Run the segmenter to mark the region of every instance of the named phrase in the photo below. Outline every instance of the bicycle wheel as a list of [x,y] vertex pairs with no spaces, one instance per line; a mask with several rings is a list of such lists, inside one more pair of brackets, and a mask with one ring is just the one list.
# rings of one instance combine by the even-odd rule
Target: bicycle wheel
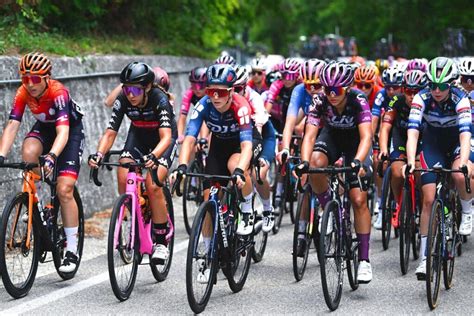
[[[152,273],[154,277],[158,282],[162,282],[166,279],[170,269],[173,256],[174,242],[174,232],[168,241],[167,245],[169,253],[168,259],[162,264],[154,264],[150,257],[150,266]],[[167,187],[163,187],[163,193],[165,197],[167,209],[171,223],[168,223],[168,229],[170,229],[170,224],[174,227],[174,210],[173,203],[170,191]]]
[[[139,258],[139,234],[137,224],[134,237],[132,233],[132,227],[135,223],[132,222],[132,196],[123,193],[116,201],[113,208],[108,235],[107,255],[108,259],[108,267],[111,286],[116,297],[121,301],[127,300],[132,292],[136,280]],[[134,238],[134,243],[132,248],[132,238]]]
[[414,261],[415,260],[419,259],[419,255],[421,244],[420,223],[421,203],[416,201],[415,206],[415,214],[412,214],[412,243],[411,241],[412,247]]
[[410,244],[412,240],[412,208],[412,202],[411,198],[410,193],[407,189],[403,188],[402,193],[402,203],[400,212],[399,216],[400,224],[399,228],[400,228],[399,244],[400,264],[402,274],[404,275],[407,273],[409,264]]
[[442,234],[440,230],[440,223],[441,217],[444,212],[441,204],[439,200],[435,200],[433,204],[429,225],[427,240],[426,276],[426,285],[428,304],[431,309],[435,309],[438,303],[438,299],[440,287],[441,273],[441,268],[443,264],[442,245]]
[[192,311],[197,314],[203,312],[211,295],[213,286],[216,281],[218,250],[217,239],[213,238],[216,234],[214,225],[215,205],[211,201],[205,201],[199,208],[194,220],[188,246],[186,262],[186,284],[187,298]]
[[55,212],[58,216],[53,216],[53,228],[52,232],[53,244],[54,246],[52,251],[54,264],[57,272],[60,277],[65,280],[68,280],[73,278],[77,272],[80,264],[83,250],[84,238],[84,215],[82,202],[78,191],[75,186],[73,195],[78,208],[78,219],[77,248],[76,253],[78,257],[78,262],[74,271],[68,273],[60,272],[59,268],[64,258],[66,246],[66,237],[63,225],[61,207],[58,199],[55,200]]
[[458,230],[456,222],[457,215],[456,202],[456,194],[451,190],[449,200],[449,213],[447,216],[445,215],[446,251],[447,255],[445,256],[445,260],[443,260],[443,277],[445,289],[450,289],[453,284],[452,282],[453,278],[454,268],[456,253],[457,244],[461,244],[461,239]]
[[[0,268],[2,280],[6,290],[14,298],[20,298],[26,296],[34,282],[38,266],[38,262],[41,249],[41,243],[38,229],[36,227],[34,218],[30,236],[30,243],[29,248],[26,243],[28,226],[22,219],[28,212],[28,194],[22,192],[10,197],[2,213],[0,239]],[[36,204],[33,211],[37,214]]]
[[254,194],[253,199],[253,208],[256,220],[255,219],[255,223],[254,242],[255,242],[252,253],[252,258],[255,263],[260,262],[263,258],[266,248],[267,241],[268,237],[268,233],[264,233],[262,229],[263,211],[263,206],[261,201],[257,194]]
[[273,234],[277,234],[279,232],[283,216],[286,211],[287,186],[287,178],[286,174],[283,178],[283,185],[282,192],[280,198],[280,202],[277,206],[276,203],[276,189],[278,182],[276,181],[273,192],[274,217],[274,225],[272,229]]
[[382,202],[382,241],[383,249],[387,250],[389,246],[391,235],[392,206],[393,196],[390,183],[391,177],[391,165],[386,170],[383,179],[381,204]]
[[368,197],[367,199],[368,207],[371,217],[374,215],[375,204],[376,196],[375,192],[376,192],[374,183],[369,186],[368,193]]
[[[347,254],[346,261],[347,272],[348,276],[348,280],[352,290],[358,289],[359,283],[357,277],[359,262],[359,250],[357,238],[353,238],[353,229],[351,224],[349,229],[343,227],[343,231],[348,232],[345,234]],[[350,224],[347,220],[344,225]],[[348,213],[350,215],[350,209]]]
[[[187,233],[190,235],[193,221],[195,215],[199,207],[203,201],[203,186],[201,178],[193,177],[186,177],[183,182],[183,189],[182,202],[184,222]],[[198,167],[198,163],[193,162],[189,168],[189,172],[201,172]]]
[[[311,188],[309,185],[305,185],[305,190],[298,202],[298,205],[296,215],[296,222],[294,226],[293,241],[293,253],[292,251],[293,270],[294,276],[297,281],[301,281],[304,275],[308,259],[309,251],[312,240],[310,229],[314,232],[315,228],[317,230],[317,226],[315,227],[313,223],[311,229],[309,224],[310,220],[310,210]],[[302,236],[300,236],[299,227],[299,221],[306,221],[306,229]],[[302,242],[305,243],[305,250],[302,256],[298,253],[298,242]],[[317,216],[317,210],[316,212],[315,216]],[[303,213],[306,216],[302,216]]]
[[343,260],[341,252],[342,248],[341,241],[339,235],[337,213],[338,215],[338,203],[334,201],[327,202],[327,204],[323,213],[320,237],[320,244],[319,249],[321,261],[320,262],[321,280],[325,301],[330,310],[335,311],[338,307],[342,293],[343,277],[342,262]]

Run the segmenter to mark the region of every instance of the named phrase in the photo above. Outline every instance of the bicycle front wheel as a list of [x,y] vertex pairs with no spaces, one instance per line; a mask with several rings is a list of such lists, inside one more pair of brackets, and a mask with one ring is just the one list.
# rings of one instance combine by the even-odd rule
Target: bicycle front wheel
[[212,292],[212,288],[216,281],[217,267],[217,252],[218,246],[215,237],[214,217],[215,207],[213,202],[205,201],[200,207],[194,220],[188,246],[186,262],[186,282],[187,298],[192,311],[197,314],[202,312],[206,307]]
[[443,262],[443,277],[445,289],[450,289],[453,284],[452,279],[453,281],[454,268],[457,246],[461,244],[461,237],[458,232],[458,228],[456,223],[457,211],[458,213],[456,199],[457,201],[457,194],[453,191],[451,191],[449,201],[449,213],[446,218],[445,222],[446,242],[446,252],[447,252],[445,260]]
[[[121,301],[127,300],[132,292],[136,280],[139,258],[139,237],[138,228],[132,220],[132,196],[123,193],[116,201],[114,205],[109,228],[107,252],[108,260],[108,267],[111,286],[116,297]],[[132,235],[132,226],[135,225],[135,236]],[[134,238],[134,244],[131,243]]]
[[[313,225],[310,225],[310,211],[311,187],[307,185],[304,192],[299,200],[296,215],[296,222],[294,226],[293,241],[293,251],[292,255],[293,263],[293,270],[296,281],[301,281],[304,275],[308,259],[310,246],[312,241],[311,233],[314,234],[314,230],[318,228]],[[306,228],[304,232],[299,232],[299,222],[303,220],[306,224]],[[314,216],[318,217],[316,210]]]
[[402,274],[404,275],[408,272],[410,249],[410,244],[412,240],[412,221],[413,217],[412,212],[412,200],[409,192],[404,188],[402,191],[402,201],[400,213],[400,230],[399,243],[400,265]]
[[441,273],[441,268],[443,264],[442,243],[442,235],[440,225],[441,217],[444,212],[440,201],[436,200],[433,204],[429,225],[427,240],[426,276],[426,285],[428,304],[431,309],[435,309],[437,306],[440,287]]
[[256,263],[260,262],[263,258],[266,248],[267,241],[268,237],[268,233],[264,233],[262,229],[263,219],[263,205],[258,195],[254,193],[253,200],[253,208],[256,219],[255,227],[254,244],[252,255],[253,261]]
[[[6,291],[14,298],[20,298],[26,296],[34,282],[38,266],[41,244],[39,233],[34,222],[28,233],[28,224],[26,218],[28,218],[28,193],[21,192],[11,197],[9,201],[7,202],[2,214],[0,238],[0,267],[1,275]],[[33,210],[37,212],[36,204]],[[29,246],[27,239],[29,233]]]
[[[184,222],[186,230],[189,236],[191,234],[191,230],[194,218],[199,207],[203,201],[203,187],[202,178],[194,177],[186,177],[183,182],[183,188],[182,202]],[[199,173],[203,171],[199,169],[197,163],[193,162],[190,167],[189,172],[195,172]]]
[[342,294],[343,276],[342,263],[343,259],[341,241],[338,231],[338,203],[334,201],[327,202],[327,204],[323,213],[320,236],[320,244],[319,249],[321,262],[320,260],[321,281],[325,300],[330,310],[334,311],[338,308]]
[[381,201],[382,205],[382,241],[383,249],[386,250],[388,249],[391,237],[391,232],[392,208],[393,196],[390,183],[391,181],[391,165],[386,170],[383,178],[382,191],[382,197]]

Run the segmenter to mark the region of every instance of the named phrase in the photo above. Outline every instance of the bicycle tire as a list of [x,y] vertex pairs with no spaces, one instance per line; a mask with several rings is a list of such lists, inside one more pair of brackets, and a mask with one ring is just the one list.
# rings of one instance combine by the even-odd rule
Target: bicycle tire
[[428,304],[431,310],[435,309],[437,307],[438,303],[441,275],[441,270],[443,258],[441,253],[442,249],[442,235],[440,229],[440,217],[443,213],[441,202],[439,200],[435,200],[433,204],[432,211],[430,216],[427,240],[427,245],[426,272],[426,287]]
[[[353,230],[352,225],[348,230],[346,226],[342,229],[346,232],[345,236],[346,240],[346,248],[347,254],[346,263],[348,279],[350,286],[353,291],[358,290],[359,284],[357,277],[359,262],[359,251],[358,242],[356,238],[356,247],[353,247],[354,242],[353,235]],[[344,225],[347,226],[347,220]],[[350,215],[350,209],[348,213]]]
[[412,247],[413,256],[414,260],[415,260],[419,259],[419,255],[421,246],[420,222],[420,213],[421,207],[420,203],[416,202],[415,205],[415,214],[413,214],[412,221],[412,243],[411,241]]
[[[298,203],[296,215],[296,222],[294,226],[293,239],[293,251],[292,253],[293,271],[296,281],[301,281],[305,273],[306,268],[309,255],[309,251],[312,240],[312,236],[309,230],[310,230],[309,224],[310,220],[310,209],[311,187],[307,185]],[[305,206],[307,210],[307,217],[303,219],[307,223],[305,232],[303,240],[305,241],[306,245],[305,251],[303,257],[298,257],[298,241],[300,233],[299,232],[299,221],[302,220],[302,213]],[[318,229],[318,226],[315,227],[313,222],[312,230]],[[317,210],[315,215],[317,218]]]
[[[327,204],[323,213],[321,229],[320,245],[319,249],[321,261],[320,263],[321,279],[322,287],[325,301],[329,309],[333,311],[337,309],[341,300],[343,283],[342,256],[341,252],[342,248],[342,242],[340,239],[338,232],[338,203],[334,201],[329,201]],[[331,270],[337,272],[336,281],[330,283],[329,276]],[[329,268],[328,260],[333,260],[335,269],[330,267]],[[328,226],[330,216],[332,216],[332,225]],[[332,244],[335,247],[331,247]]]
[[391,181],[391,166],[388,166],[386,170],[383,178],[382,189],[382,196],[381,200],[382,206],[382,240],[383,250],[388,250],[391,237],[391,232],[392,206],[393,196],[390,183]]
[[[254,242],[255,242],[252,253],[252,258],[255,263],[262,261],[266,248],[268,236],[268,233],[264,233],[261,227],[261,223],[263,219],[262,210],[263,212],[263,206],[260,201],[256,200],[260,198],[254,193],[252,203],[255,216],[255,229]],[[261,209],[259,210],[256,209],[261,207]],[[259,206],[254,206],[257,204]]]
[[[194,177],[185,177],[183,182],[182,203],[184,223],[186,230],[187,234],[190,236],[194,217],[197,212],[197,210],[203,201],[203,196],[202,179]],[[194,160],[190,167],[188,172],[193,172],[200,173],[204,170],[199,170],[198,165]],[[193,187],[192,182],[194,178],[197,185],[195,189],[191,190]],[[189,195],[190,193],[194,194],[193,200]]]
[[[188,302],[193,312],[198,314],[204,311],[211,295],[213,287],[216,281],[218,250],[217,240],[212,240],[212,237],[210,242],[209,249],[204,249],[204,254],[198,254],[198,249],[201,240],[205,248],[206,247],[204,243],[200,238],[204,223],[206,214],[208,214],[211,225],[214,226],[215,207],[212,201],[205,201],[200,207],[193,222],[193,225],[188,245],[186,264],[186,289]],[[198,288],[194,285],[194,281],[196,281],[197,277],[193,275],[193,267],[195,263],[199,273],[202,268],[197,260],[205,260],[205,265],[210,270],[206,286],[201,297],[197,298],[195,291]],[[211,227],[211,236],[216,236],[215,227]],[[212,254],[212,258],[208,259],[210,254]]]
[[62,222],[58,219],[62,219],[60,204],[57,197],[54,204],[57,216],[53,217],[53,249],[52,253],[55,267],[58,274],[63,280],[68,280],[73,278],[79,269],[83,251],[84,237],[85,232],[84,225],[84,217],[82,201],[79,193],[77,187],[74,187],[73,196],[77,204],[78,210],[78,219],[77,248],[76,253],[78,257],[78,261],[74,270],[74,271],[66,273],[59,271],[65,252],[66,238]]
[[[132,219],[132,196],[125,194],[121,194],[114,204],[109,228],[107,250],[108,268],[111,287],[115,295],[120,301],[124,301],[128,299],[132,292],[135,284],[140,257],[139,250],[139,235],[137,223],[131,223]],[[115,264],[123,263],[125,267],[130,268],[130,275],[123,289],[119,283],[122,279],[116,276]],[[131,228],[135,224],[135,233],[134,248],[130,248],[132,235]],[[115,228],[119,229],[117,233],[119,237],[119,241],[118,250],[115,246]],[[120,218],[122,206],[124,210],[121,218]],[[124,228],[130,230],[124,233]],[[117,249],[117,254],[114,253]]]
[[412,202],[410,194],[404,187],[402,190],[402,202],[399,216],[400,222],[399,248],[400,262],[400,266],[402,274],[404,275],[408,272],[410,252],[411,251],[410,244],[412,240],[412,212],[411,210],[412,206]]
[[460,236],[458,232],[456,220],[457,216],[456,201],[456,194],[451,190],[449,198],[449,210],[451,218],[450,224],[445,222],[446,227],[445,231],[448,232],[446,244],[446,248],[447,254],[443,263],[443,274],[444,286],[446,290],[450,289],[453,284],[453,278],[457,244],[457,243],[461,244],[461,240]]
[[[38,229],[35,224],[35,218],[33,218],[32,233],[30,240],[30,250],[25,250],[25,236],[22,235],[22,232],[26,231],[26,224],[21,219],[21,214],[28,211],[28,194],[25,192],[20,192],[10,197],[4,208],[1,219],[0,244],[0,268],[2,280],[6,290],[13,298],[17,299],[26,296],[30,290],[35,280],[41,248],[41,242]],[[19,284],[15,280],[12,270],[15,266],[13,264],[11,270],[7,260],[7,254],[16,248],[20,248],[19,259],[31,258],[31,264],[25,264],[29,272],[25,276],[25,280]],[[7,245],[8,241],[7,234],[10,235],[12,227],[9,224],[9,219],[13,215],[13,221],[17,224],[25,224],[25,230],[15,229],[15,234],[18,231],[20,244],[14,243],[12,249],[7,249]],[[34,203],[34,213],[38,213]],[[31,243],[33,246],[33,251],[31,251]],[[17,228],[18,226],[12,223]],[[23,205],[24,210],[21,209]]]
[[[171,266],[173,256],[174,244],[174,232],[170,239],[167,246],[168,248],[169,254],[168,258],[163,265],[158,265],[153,263],[153,259],[152,261],[150,257],[150,267],[153,275],[156,281],[160,282],[164,281],[167,277],[169,273]],[[174,208],[172,199],[170,191],[167,187],[162,188],[165,198],[169,217],[174,228],[175,221],[174,220]]]

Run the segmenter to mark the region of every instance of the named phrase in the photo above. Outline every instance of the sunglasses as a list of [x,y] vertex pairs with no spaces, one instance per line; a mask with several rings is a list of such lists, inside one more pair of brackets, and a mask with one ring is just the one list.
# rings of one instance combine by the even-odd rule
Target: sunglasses
[[339,96],[343,94],[346,90],[348,88],[344,87],[324,87],[324,91],[327,97],[328,96]]
[[445,91],[449,89],[450,88],[450,84],[448,83],[438,83],[430,82],[428,85],[428,88],[429,86],[430,90],[434,90],[439,89],[441,91]]
[[401,88],[401,86],[395,85],[385,85],[385,89],[387,90],[391,90],[390,89],[397,91],[395,90],[400,90]]
[[469,84],[469,85],[474,83],[474,76],[463,76],[465,75],[461,76],[461,82],[465,84]]
[[191,84],[191,89],[197,90],[201,90],[205,89],[206,85],[205,83],[193,82]]
[[122,89],[123,93],[127,96],[131,94],[135,97],[138,96],[142,95],[144,93],[144,89],[140,87],[132,86],[123,86]]
[[321,89],[322,85],[319,83],[305,83],[304,85],[306,90],[311,91],[317,91]]
[[357,88],[360,89],[365,89],[367,90],[373,88],[373,84],[369,83],[368,83],[358,82],[360,83],[356,83]]
[[259,75],[259,76],[263,75],[263,71],[252,71],[251,74],[254,75]]
[[206,94],[211,98],[221,98],[229,96],[230,92],[233,89],[231,88],[224,89],[214,88],[206,88]]
[[298,77],[300,75],[296,72],[284,72],[280,73],[282,74],[282,79],[290,81],[296,80]]
[[405,86],[404,91],[404,93],[407,95],[412,96],[417,94],[420,90],[421,89],[411,88],[406,88]]
[[37,84],[41,83],[43,76],[35,75],[30,75],[26,76],[22,76],[21,81],[22,79],[22,83],[26,85],[30,82],[33,84]]
[[234,86],[234,90],[235,92],[240,94],[243,90],[244,91],[246,86],[244,85],[237,85],[239,86]]

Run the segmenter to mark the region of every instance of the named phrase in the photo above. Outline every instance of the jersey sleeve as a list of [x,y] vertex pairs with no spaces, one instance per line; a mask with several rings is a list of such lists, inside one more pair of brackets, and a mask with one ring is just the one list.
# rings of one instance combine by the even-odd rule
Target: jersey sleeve
[[181,104],[180,114],[185,115],[187,116],[190,109],[191,101],[191,100],[193,96],[193,91],[190,89],[189,89],[184,93]]
[[376,117],[380,118],[382,110],[382,105],[385,99],[385,97],[383,91],[384,90],[382,90],[378,92],[375,98],[374,103],[372,107],[372,115]]
[[357,104],[358,102],[359,107],[359,111],[357,115],[357,124],[369,123],[372,121],[372,117],[369,103],[366,97],[361,93],[360,93],[355,96]]
[[248,99],[253,111],[253,118],[257,126],[263,126],[268,120],[269,116],[264,106],[264,103],[262,97],[254,90],[249,87],[248,86],[246,93],[248,93],[249,98]]
[[308,113],[306,121],[306,124],[308,124],[319,127],[321,126],[321,109],[323,102],[322,97],[318,94],[313,96],[312,102],[310,106],[309,107]]
[[408,129],[415,129],[420,130],[421,125],[422,121],[422,113],[424,112],[425,104],[420,94],[421,93],[417,93],[413,99],[411,106],[408,122]]
[[282,87],[283,87],[283,84],[281,80],[277,80],[273,82],[268,91],[267,99],[266,102],[273,103],[271,104],[275,103]]
[[171,129],[172,127],[172,120],[174,119],[172,111],[172,107],[167,96],[163,94],[160,98],[159,103],[157,107],[157,111],[159,124],[159,128],[167,128]]
[[466,132],[470,132],[471,130],[471,120],[472,122],[471,113],[471,108],[469,100],[467,97],[464,97],[457,103],[456,108],[457,118],[459,130],[460,133]]
[[112,114],[107,128],[112,130],[118,132],[119,129],[124,117],[125,113],[125,106],[121,97],[122,95],[121,93],[114,102],[112,110]]
[[203,97],[199,102],[194,105],[192,114],[187,126],[185,135],[188,136],[192,136],[195,138],[197,138],[199,134],[209,104],[207,101],[209,100],[207,96]]
[[234,115],[238,125],[239,129],[239,134],[240,142],[250,141],[251,143],[253,140],[253,128],[251,120],[252,108],[248,101],[243,97],[234,94],[233,101]]
[[13,106],[9,116],[10,121],[11,120],[15,120],[21,122],[26,106],[26,102],[24,97],[23,96],[23,92],[21,87],[20,89],[18,89],[14,99]]
[[53,101],[54,107],[56,111],[56,118],[55,125],[58,126],[64,125],[69,127],[69,115],[72,111],[71,106],[71,100],[68,91],[65,89],[60,89],[54,92]]
[[303,84],[302,84],[295,87],[292,92],[287,112],[287,117],[290,116],[297,117],[299,109],[303,107],[305,93],[306,93],[305,89]]
[[395,97],[390,101],[386,112],[383,118],[383,122],[386,123],[393,125],[397,116],[397,110],[396,105],[398,100],[399,100],[397,96],[393,96]]

